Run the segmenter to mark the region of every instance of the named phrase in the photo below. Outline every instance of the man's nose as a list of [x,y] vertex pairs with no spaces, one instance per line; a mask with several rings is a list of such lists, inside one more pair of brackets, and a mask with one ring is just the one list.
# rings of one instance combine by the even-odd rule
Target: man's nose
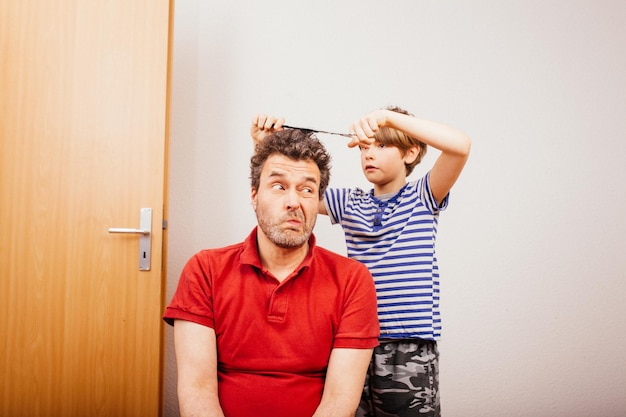
[[298,194],[297,190],[293,189],[289,190],[288,191],[286,197],[286,205],[287,209],[292,210],[294,210],[300,207],[300,197]]

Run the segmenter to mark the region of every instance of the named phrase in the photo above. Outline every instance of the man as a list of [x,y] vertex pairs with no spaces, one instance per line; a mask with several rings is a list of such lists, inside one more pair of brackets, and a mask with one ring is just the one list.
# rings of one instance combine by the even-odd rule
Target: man
[[355,416],[368,364],[379,335],[375,289],[371,275],[362,264],[316,246],[312,231],[316,221],[319,203],[329,182],[330,157],[319,141],[309,131],[284,130],[270,135],[258,145],[251,161],[251,197],[258,224],[244,242],[223,248],[202,251],[191,258],[183,270],[176,293],[163,318],[174,327],[178,377],[178,393],[182,416],[270,417],[330,417]]

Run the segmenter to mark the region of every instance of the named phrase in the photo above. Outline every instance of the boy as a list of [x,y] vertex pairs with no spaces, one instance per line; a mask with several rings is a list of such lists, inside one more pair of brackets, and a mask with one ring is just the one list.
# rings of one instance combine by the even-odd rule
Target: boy
[[[458,178],[468,158],[471,143],[466,134],[448,126],[417,118],[396,106],[372,112],[352,124],[350,132],[354,135],[347,146],[360,148],[362,171],[374,188],[368,192],[358,189],[327,189],[318,209],[320,213],[329,215],[331,222],[341,224],[345,233],[348,256],[363,262],[374,276],[378,300],[378,313],[381,329],[380,345],[374,350],[360,406],[357,412],[357,417],[424,416],[440,416],[437,341],[440,337],[441,323],[439,308],[439,276],[435,248],[439,212],[448,206],[448,193]],[[283,119],[261,115],[254,118],[251,133],[255,140],[261,140],[268,132],[282,128]],[[417,181],[407,182],[407,178],[425,155],[428,145],[441,152],[431,170]]]

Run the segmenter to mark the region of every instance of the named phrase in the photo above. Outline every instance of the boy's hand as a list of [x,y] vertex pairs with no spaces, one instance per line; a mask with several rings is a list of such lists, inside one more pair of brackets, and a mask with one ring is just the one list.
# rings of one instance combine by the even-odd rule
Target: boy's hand
[[356,121],[350,126],[350,132],[355,135],[348,144],[348,147],[352,148],[356,146],[363,147],[369,147],[374,144],[374,137],[379,128],[385,126],[386,122],[387,122],[386,115],[387,110],[377,110]]
[[263,141],[264,138],[276,131],[282,130],[282,126],[284,122],[284,118],[278,118],[270,115],[258,114],[253,117],[250,132],[251,136],[253,140],[254,146]]

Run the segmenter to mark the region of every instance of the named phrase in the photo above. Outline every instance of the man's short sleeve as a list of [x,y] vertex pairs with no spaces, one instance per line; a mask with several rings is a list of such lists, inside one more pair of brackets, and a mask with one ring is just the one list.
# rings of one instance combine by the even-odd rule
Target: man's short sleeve
[[193,256],[186,264],[181,274],[176,291],[162,318],[169,324],[173,325],[175,319],[191,321],[203,325],[214,328],[213,304],[211,285],[211,273],[208,262],[206,262],[209,252],[203,251]]

